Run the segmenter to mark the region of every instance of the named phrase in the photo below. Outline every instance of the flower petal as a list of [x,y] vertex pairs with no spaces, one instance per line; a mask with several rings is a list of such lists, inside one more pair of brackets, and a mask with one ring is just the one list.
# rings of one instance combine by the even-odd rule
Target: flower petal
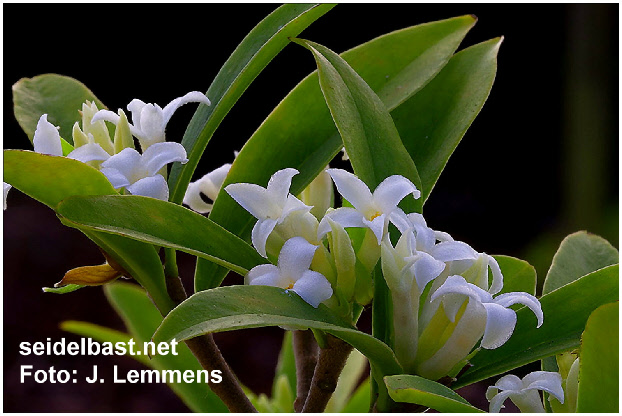
[[191,102],[197,102],[205,104],[209,106],[211,103],[205,94],[198,91],[193,91],[188,93],[181,97],[176,98],[166,105],[162,111],[163,115],[164,124],[167,124],[175,111],[181,106]]
[[453,275],[448,277],[444,283],[432,294],[431,299],[432,301],[441,296],[448,294],[459,294],[467,296],[478,302],[483,303],[492,302],[492,297],[489,293],[473,284],[469,283],[461,276],[457,275]]
[[503,287],[503,275],[500,268],[498,263],[494,257],[488,255],[489,264],[492,274],[493,278],[492,283],[489,289],[489,293],[493,294],[493,295],[501,291]]
[[202,178],[195,182],[198,184],[200,191],[213,201],[215,201],[226,178],[231,167],[231,164],[226,164],[206,174]]
[[144,151],[153,144],[165,142],[165,129],[166,125],[162,111],[162,110],[159,106],[152,104],[146,104],[142,109],[140,115],[140,120],[141,130],[144,136],[141,142],[141,146]]
[[444,262],[435,259],[430,255],[424,252],[418,252],[419,258],[412,266],[417,284],[421,294],[428,283],[440,275],[446,266]]
[[185,148],[181,144],[174,142],[164,142],[160,143],[156,143],[148,147],[142,154],[142,164],[146,169],[149,176],[155,175],[167,164],[175,162],[179,162],[183,164],[188,161]]
[[47,120],[47,114],[43,114],[38,121],[33,140],[34,152],[56,156],[63,156],[60,134],[57,128]]
[[333,289],[327,279],[320,273],[308,270],[303,273],[301,278],[296,281],[292,289],[296,293],[304,300],[312,306],[316,308],[318,307],[320,303],[330,298],[333,293]]
[[299,171],[293,168],[287,168],[278,171],[273,174],[268,182],[266,190],[268,194],[279,206],[284,206],[287,200],[289,193],[293,176],[297,175]]
[[281,287],[282,285],[280,281],[278,268],[274,265],[270,264],[263,264],[254,267],[249,271],[245,278],[245,283],[251,285],[264,285],[268,286]]
[[291,214],[295,212],[309,212],[312,207],[308,206],[301,201],[295,196],[290,194],[287,198],[279,218],[279,223],[281,223]]
[[516,392],[510,390],[508,391],[503,391],[495,395],[490,399],[489,398],[490,403],[489,412],[492,413],[499,413],[501,409],[505,407],[503,403]]
[[486,309],[487,316],[486,321],[486,327],[481,344],[482,347],[488,349],[494,349],[499,347],[505,343],[511,336],[514,330],[516,324],[517,318],[516,314],[513,310],[494,303],[484,303],[483,305]]
[[332,178],[340,194],[358,210],[364,212],[373,208],[373,196],[366,184],[353,174],[341,169],[326,169]]
[[259,219],[253,228],[251,238],[252,243],[255,248],[259,254],[265,258],[267,258],[266,247],[267,240],[269,236],[272,232],[277,224],[277,220],[271,219]]
[[8,191],[10,190],[12,186],[9,184],[5,182],[3,182],[3,200],[4,210],[8,209],[7,208],[7,199]]
[[562,387],[562,378],[560,374],[556,372],[542,371],[535,371],[528,374],[523,378],[522,382],[526,390],[535,389],[544,391],[556,397],[560,403],[564,404],[564,391]]
[[103,161],[107,160],[111,156],[97,143],[88,143],[75,149],[67,155],[67,157],[73,159],[86,163],[92,161]]
[[370,221],[364,218],[362,220],[366,227],[372,231],[376,237],[379,245],[380,245],[383,239],[388,224],[386,220],[386,214],[382,214]]
[[430,254],[435,258],[442,261],[448,261],[477,259],[478,254],[475,250],[465,243],[458,241],[447,241],[436,244],[430,251]]
[[123,173],[118,170],[114,168],[103,168],[103,166],[100,170],[101,173],[104,174],[113,187],[113,188],[118,189],[130,185],[130,181]]
[[132,122],[135,127],[140,131],[142,131],[140,120],[142,111],[146,103],[138,99],[134,99],[128,104],[127,109],[132,113]]
[[310,265],[318,246],[312,244],[302,237],[293,237],[285,242],[278,257],[278,265],[279,269],[283,275],[289,276],[292,280],[296,281],[302,277],[303,273],[309,269]]
[[187,205],[193,210],[202,214],[210,212],[213,206],[213,204],[208,203],[203,200],[200,194],[201,194],[200,184],[198,181],[189,183],[183,199],[183,204]]
[[510,292],[498,296],[494,299],[494,303],[498,304],[504,307],[508,307],[517,303],[523,304],[533,311],[537,318],[538,322],[537,327],[541,326],[543,322],[543,312],[539,300],[534,296],[524,292]]
[[512,374],[507,375],[502,377],[495,383],[495,387],[501,390],[513,390],[518,391],[523,388],[523,384],[520,378]]
[[257,219],[270,219],[277,220],[281,215],[281,207],[277,205],[263,187],[255,184],[243,183],[236,183],[225,186],[225,191],[241,206]]
[[169,192],[168,184],[167,183],[163,176],[158,174],[158,175],[143,178],[126,187],[126,190],[133,195],[137,195],[155,198],[166,201],[168,200]]
[[115,169],[129,181],[130,181],[136,169],[140,169],[142,165],[141,160],[141,156],[135,149],[129,148],[125,148],[120,152],[112,156],[101,164],[101,168],[111,169]]
[[345,207],[334,210],[329,210],[325,215],[318,227],[318,240],[321,240],[327,233],[331,231],[331,228],[327,218],[329,218],[340,225],[345,228],[350,227],[364,227],[366,226],[363,221],[364,217],[360,212],[353,208]]
[[395,209],[400,201],[411,193],[416,199],[420,197],[420,192],[410,180],[400,175],[392,175],[383,180],[377,187],[373,193],[373,198],[375,205],[379,207],[384,213],[389,213]]

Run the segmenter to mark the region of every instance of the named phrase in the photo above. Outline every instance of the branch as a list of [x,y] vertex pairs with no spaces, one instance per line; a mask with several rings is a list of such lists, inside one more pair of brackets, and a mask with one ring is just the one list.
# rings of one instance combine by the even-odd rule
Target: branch
[[331,335],[327,334],[326,343],[326,348],[321,348],[318,360],[311,383],[311,388],[309,392],[304,406],[301,412],[307,412],[318,413],[323,412],[334,391],[335,391],[340,374],[352,349],[350,345],[339,339]]
[[318,359],[318,346],[311,330],[299,331],[301,330],[292,330],[294,356],[296,365],[297,389],[297,396],[294,405],[295,412],[301,412],[303,408],[309,392],[314,372]]

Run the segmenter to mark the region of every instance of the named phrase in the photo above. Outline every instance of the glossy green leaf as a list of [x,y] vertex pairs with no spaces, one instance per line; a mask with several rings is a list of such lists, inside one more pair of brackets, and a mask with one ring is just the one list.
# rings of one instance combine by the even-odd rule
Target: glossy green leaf
[[268,64],[289,42],[289,38],[297,36],[312,23],[331,9],[335,4],[296,4],[283,4],[258,24],[243,40],[225,63],[210,86],[206,94],[212,102],[211,106],[202,106],[197,110],[186,131],[181,144],[186,148],[189,160],[187,164],[174,163],[170,175],[171,201],[181,203],[188,184],[207,145],[217,127],[250,84]]
[[434,79],[414,96],[391,113],[396,126],[409,153],[417,166],[422,184],[422,201],[427,200],[446,163],[484,104],[491,90],[496,74],[498,51],[503,38],[495,38],[468,48],[456,54]]
[[[135,285],[117,282],[104,286],[105,292],[109,301],[123,320],[129,332],[136,342],[148,342],[155,331],[162,321],[162,317],[149,298],[142,289]],[[227,408],[222,402],[209,388],[207,384],[201,383],[169,383],[171,387],[180,398],[195,412],[228,412]],[[171,354],[154,356],[150,361],[152,367],[158,369],[174,369],[182,371],[189,370],[193,371],[202,370],[201,366],[185,344],[180,342],[177,346],[178,355]]]
[[[273,111],[244,146],[233,164],[223,187],[230,183],[254,183],[265,186],[273,173],[281,168],[294,167],[301,173],[293,178],[291,194],[298,194],[321,172],[343,146],[319,86],[317,72],[314,72],[297,85]],[[381,36],[341,54],[346,61],[377,94],[388,109],[392,110],[418,91],[443,68],[475,22],[473,16],[462,16],[456,18],[414,26]],[[237,235],[248,237],[253,218],[224,191],[219,194],[210,216],[211,219]],[[198,291],[219,285],[224,277],[223,271],[205,262],[199,262],[195,284]]]
[[368,378],[358,387],[344,408],[343,407],[342,413],[365,413],[369,412],[370,406],[370,397],[371,393],[370,388],[370,379]]
[[610,265],[619,263],[619,252],[608,241],[596,235],[588,233],[584,231],[579,231],[568,236],[564,239],[554,257],[550,268],[545,279],[543,289],[543,294],[550,292],[589,273]]
[[604,305],[595,310],[588,319],[581,341],[579,383],[577,402],[577,412],[586,413],[619,413],[619,304],[617,302]]
[[489,350],[482,349],[471,360],[472,367],[452,387],[457,388],[500,374],[529,363],[579,346],[581,334],[590,315],[595,309],[604,304],[618,301],[619,275],[618,265],[612,265],[582,277],[540,298],[541,305],[544,315],[544,323],[540,328],[536,328],[536,317],[526,306],[517,312],[518,321],[512,336],[506,343],[497,349]]
[[272,397],[276,396],[277,384],[280,378],[284,376],[286,377],[292,392],[296,392],[297,390],[296,386],[297,382],[296,377],[296,370],[295,357],[293,348],[292,333],[291,331],[285,331],[277,365],[272,389]]
[[203,216],[176,204],[151,198],[138,196],[91,196],[68,198],[58,205],[57,211],[64,221],[73,223],[82,228],[116,234],[133,239],[175,249],[205,258],[244,275],[254,266],[267,262],[250,245]]
[[513,292],[525,292],[535,296],[536,290],[537,276],[535,268],[525,261],[517,258],[501,255],[495,255],[494,257],[497,261],[504,277],[504,285],[499,294]]
[[[322,92],[341,137],[356,175],[373,190],[387,177],[393,175],[401,175],[409,179],[420,189],[421,183],[414,163],[406,151],[391,117],[383,102],[354,70],[338,55],[324,46],[305,40],[293,40],[313,52],[318,69],[319,81]],[[421,203],[410,202],[415,211],[421,212]]]
[[312,307],[293,292],[269,286],[250,286],[241,285],[216,288],[200,292],[190,297],[171,312],[154,335],[154,340],[159,342],[173,339],[182,340],[189,339],[201,334],[267,326],[285,326],[289,328],[304,329],[308,328],[321,330],[342,339],[366,355],[372,364],[377,366],[383,374],[396,374],[400,367],[393,353],[388,346],[369,335],[359,331],[333,314],[329,309],[322,305],[317,308]]
[[111,195],[117,193],[104,175],[96,169],[76,160],[66,158],[40,154],[31,151],[15,150],[4,150],[4,181],[31,197],[54,209],[61,200],[73,195]]
[[71,77],[54,74],[44,74],[30,78],[21,78],[12,88],[13,92],[14,112],[16,119],[28,137],[32,141],[40,115],[48,114],[48,121],[56,126],[60,126],[60,136],[72,144],[72,129],[75,122],[82,120],[79,111],[86,100],[94,101],[100,109],[106,108],[85,85]]
[[[74,195],[116,195],[116,192],[106,177],[97,170],[81,162],[68,158],[45,155],[29,151],[13,150],[4,150],[4,180],[31,197],[54,209],[63,200]],[[174,305],[167,294],[161,262],[153,246],[144,244],[117,236],[104,234],[81,229],[86,235],[110,255],[144,287],[148,290],[154,300],[163,313],[167,313]],[[62,290],[68,292],[68,288]]]
[[451,389],[437,382],[413,375],[396,375],[383,378],[392,399],[397,402],[408,403],[419,405],[431,408],[440,412],[481,413],[485,412],[471,405],[463,398]]

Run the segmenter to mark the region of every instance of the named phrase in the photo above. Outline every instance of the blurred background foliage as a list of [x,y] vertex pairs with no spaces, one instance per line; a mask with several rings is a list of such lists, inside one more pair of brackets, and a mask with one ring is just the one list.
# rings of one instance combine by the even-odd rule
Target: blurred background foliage
[[[463,43],[464,47],[501,35],[506,36],[499,56],[498,76],[486,105],[454,153],[424,209],[428,224],[472,245],[477,251],[521,257],[533,264],[542,280],[561,240],[572,231],[584,230],[601,235],[619,248],[618,31],[618,4],[547,4],[477,5],[467,4],[341,4],[315,23],[301,35],[340,52],[385,33],[412,25],[471,13],[480,19]],[[71,76],[86,84],[111,110],[124,107],[134,98],[163,105],[191,90],[205,90],[224,61],[251,28],[278,6],[274,4],[212,4],[175,6],[168,4],[27,5],[5,4],[4,8],[4,148],[30,148],[29,142],[12,115],[11,85],[21,78],[51,72]],[[58,282],[67,269],[102,262],[98,249],[79,232],[63,227],[51,211],[14,190],[9,195],[9,208],[4,214],[4,411],[185,411],[183,404],[164,385],[19,384],[20,365],[74,369],[86,375],[96,364],[110,381],[114,364],[123,372],[140,366],[127,357],[24,357],[18,354],[19,342],[78,338],[60,331],[58,324],[65,319],[79,319],[120,329],[124,328],[97,287],[66,295],[43,294],[40,288]],[[259,76],[228,115],[213,138],[197,171],[196,177],[232,160],[234,150],[238,150],[274,107],[315,65],[307,50],[290,44]],[[269,393],[283,330],[271,328],[216,334],[217,341],[242,382],[258,393]],[[168,140],[179,140],[196,107],[190,104],[176,113],[167,129]],[[180,253],[180,272],[188,289],[192,287],[193,258]],[[473,387],[464,395],[479,407],[488,408],[481,389]],[[226,284],[241,284],[240,277],[228,276]]]

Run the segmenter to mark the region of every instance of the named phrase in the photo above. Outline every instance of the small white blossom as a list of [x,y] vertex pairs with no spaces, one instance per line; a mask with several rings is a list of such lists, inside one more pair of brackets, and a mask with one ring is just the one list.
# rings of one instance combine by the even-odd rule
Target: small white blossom
[[245,209],[258,220],[253,228],[251,238],[254,247],[262,256],[267,257],[266,250],[266,241],[276,226],[283,223],[289,216],[296,212],[308,212],[312,209],[289,192],[293,176],[299,173],[296,169],[287,168],[278,171],[270,178],[266,189],[256,184],[242,183],[230,184],[225,189],[228,194]]
[[[342,207],[328,213],[325,215],[345,227],[367,227],[375,234],[379,245],[387,232],[389,222],[396,214],[404,212],[396,205],[407,195],[412,194],[415,198],[419,198],[420,193],[412,182],[403,176],[397,175],[390,176],[378,185],[373,194],[364,182],[351,173],[341,169],[327,169],[341,195],[354,206],[354,208]],[[330,231],[330,225],[326,220],[322,220],[318,228],[318,240]]]
[[[146,103],[138,99],[134,99],[128,104],[127,108],[132,114],[132,124],[130,124],[130,132],[139,139],[143,151],[145,151],[154,144],[164,142],[165,140],[165,129],[173,114],[178,108],[185,104],[192,102],[197,102],[210,105],[210,100],[202,93],[197,91],[193,91],[183,96],[176,98],[162,109],[158,104]],[[92,123],[104,120],[117,124],[120,119],[120,115],[108,110],[100,110],[92,117]]]
[[115,189],[124,188],[131,194],[136,195],[148,196],[163,200],[168,200],[168,186],[163,176],[157,173],[167,164],[174,162],[187,163],[186,152],[182,145],[172,142],[157,143],[150,147],[141,155],[136,150],[129,148],[124,149],[119,153],[107,159],[101,166],[101,171],[108,179]]
[[57,127],[55,126],[47,120],[47,114],[43,114],[38,121],[33,140],[34,152],[56,156],[63,156],[60,134]]
[[485,395],[490,403],[490,413],[498,413],[504,407],[503,404],[506,399],[510,398],[522,413],[544,413],[545,411],[538,389],[544,391],[554,396],[560,403],[564,404],[564,392],[562,386],[562,378],[560,374],[556,372],[536,371],[526,375],[522,380],[518,377],[514,375],[507,375],[498,380],[494,386],[489,386]]
[[[433,300],[440,297],[444,297],[444,303],[449,320],[453,322],[460,307],[465,301],[464,295],[484,314],[486,323],[481,344],[482,348],[491,349],[498,348],[508,340],[514,331],[517,319],[516,312],[508,307],[518,303],[523,304],[533,311],[538,321],[537,328],[543,324],[543,314],[540,303],[537,298],[527,293],[521,292],[506,293],[493,298],[489,292],[473,284],[467,282],[462,276],[455,275],[448,277],[442,286],[435,291],[431,298]],[[451,304],[455,305],[449,308]]]
[[333,290],[327,279],[320,273],[309,269],[313,258],[318,246],[311,244],[301,237],[293,237],[285,242],[278,257],[278,265],[266,264],[257,266],[250,270],[246,277],[246,283],[250,285],[262,285],[273,286],[293,291],[309,304],[316,308],[324,301],[332,296]]
[[[210,212],[221,188],[231,167],[231,164],[226,164],[208,173],[196,181],[190,182],[183,199],[183,203],[187,205],[194,211],[204,214]],[[208,203],[203,200],[200,193],[202,193],[207,196],[213,203]]]

